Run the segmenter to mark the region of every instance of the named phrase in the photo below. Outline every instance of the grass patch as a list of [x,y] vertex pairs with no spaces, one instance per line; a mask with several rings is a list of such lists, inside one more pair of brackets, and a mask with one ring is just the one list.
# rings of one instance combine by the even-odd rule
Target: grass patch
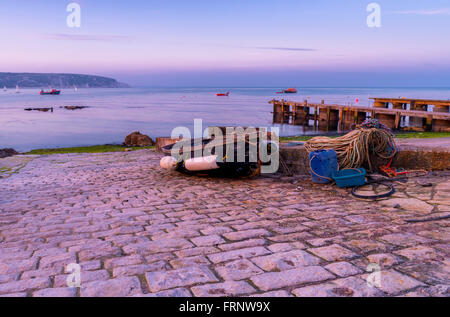
[[308,141],[313,138],[319,136],[324,136],[332,138],[336,138],[340,136],[338,135],[315,135],[313,136],[302,136],[284,137],[280,137],[280,141],[282,142],[299,141]]
[[[399,139],[406,139],[415,138],[419,139],[430,138],[437,138],[450,137],[450,132],[400,132],[402,133],[397,133],[396,132],[395,137]],[[307,141],[313,138],[314,137],[319,136],[321,135],[317,135],[313,136],[301,136],[285,137],[281,137],[280,140],[281,142],[300,141]],[[327,136],[331,138],[335,138],[340,136],[333,135],[329,136],[328,135],[324,135],[322,136]]]
[[396,138],[404,139],[413,138],[437,138],[450,137],[450,132],[404,132],[402,133],[398,133],[396,134]]
[[96,153],[117,152],[125,152],[127,148],[129,151],[133,151],[145,149],[151,149],[155,146],[149,147],[132,147],[128,148],[120,145],[96,145],[98,146],[78,147],[63,148],[49,149],[39,149],[33,150],[23,154],[36,155],[45,155],[60,154],[83,153]]
[[307,141],[314,137],[308,136],[294,136],[292,137],[280,137],[280,141],[282,142],[297,141]]

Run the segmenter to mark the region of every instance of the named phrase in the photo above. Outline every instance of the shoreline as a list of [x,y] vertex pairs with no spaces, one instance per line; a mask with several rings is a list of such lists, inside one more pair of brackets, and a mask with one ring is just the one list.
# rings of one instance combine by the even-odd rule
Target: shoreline
[[[396,161],[395,166],[411,169],[423,169],[435,171],[444,171],[449,169],[448,160],[450,153],[450,133],[419,133],[401,133],[396,135],[397,143],[402,149],[400,154]],[[99,145],[80,147],[37,149],[11,156],[0,158],[0,178],[6,178],[17,173],[31,161],[38,158],[56,155],[78,155],[95,158],[92,154],[99,154],[132,153],[137,151],[157,153],[156,146],[138,147],[127,147],[123,145],[115,144],[108,144],[106,145]],[[307,154],[304,150],[302,142],[309,140],[311,136],[303,136],[299,137],[286,137],[280,138],[281,147],[280,152],[288,165],[296,175],[305,175],[309,173]]]

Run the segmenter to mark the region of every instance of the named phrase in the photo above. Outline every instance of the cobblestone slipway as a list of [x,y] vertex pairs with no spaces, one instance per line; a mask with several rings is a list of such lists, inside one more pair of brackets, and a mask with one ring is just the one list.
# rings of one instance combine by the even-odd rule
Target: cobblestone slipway
[[[333,186],[314,185],[306,178],[264,177],[248,180],[201,178],[162,171],[159,167],[160,155],[152,151],[117,153],[44,156],[35,158],[17,173],[0,180],[0,296],[448,296],[450,281],[449,238],[449,219],[411,223],[405,221],[450,215],[450,174],[443,172],[433,176],[411,179],[405,184],[395,184],[399,192],[390,199],[375,203],[354,199],[348,193]],[[78,262],[81,266],[81,288],[67,287],[67,266]]]

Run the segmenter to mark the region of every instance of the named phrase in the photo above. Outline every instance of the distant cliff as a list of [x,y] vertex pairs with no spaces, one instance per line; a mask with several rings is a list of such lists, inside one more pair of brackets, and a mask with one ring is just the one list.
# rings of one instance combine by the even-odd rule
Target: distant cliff
[[5,86],[8,88],[12,88],[18,85],[22,88],[46,88],[50,87],[55,88],[67,88],[75,86],[82,88],[88,87],[91,88],[124,88],[129,87],[127,84],[121,83],[114,79],[105,77],[89,75],[73,74],[47,73],[8,73],[0,72],[0,89]]

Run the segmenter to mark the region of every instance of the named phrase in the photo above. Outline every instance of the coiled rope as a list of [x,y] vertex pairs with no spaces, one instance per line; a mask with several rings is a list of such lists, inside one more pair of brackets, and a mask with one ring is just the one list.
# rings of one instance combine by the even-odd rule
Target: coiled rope
[[337,154],[340,169],[353,168],[368,166],[370,171],[373,171],[372,167],[371,156],[374,155],[384,159],[392,159],[397,153],[397,147],[395,143],[393,135],[389,130],[382,127],[376,128],[372,125],[365,122],[356,129],[345,135],[337,138],[321,137],[316,137],[305,143],[305,148],[309,153],[321,150],[335,150]]

